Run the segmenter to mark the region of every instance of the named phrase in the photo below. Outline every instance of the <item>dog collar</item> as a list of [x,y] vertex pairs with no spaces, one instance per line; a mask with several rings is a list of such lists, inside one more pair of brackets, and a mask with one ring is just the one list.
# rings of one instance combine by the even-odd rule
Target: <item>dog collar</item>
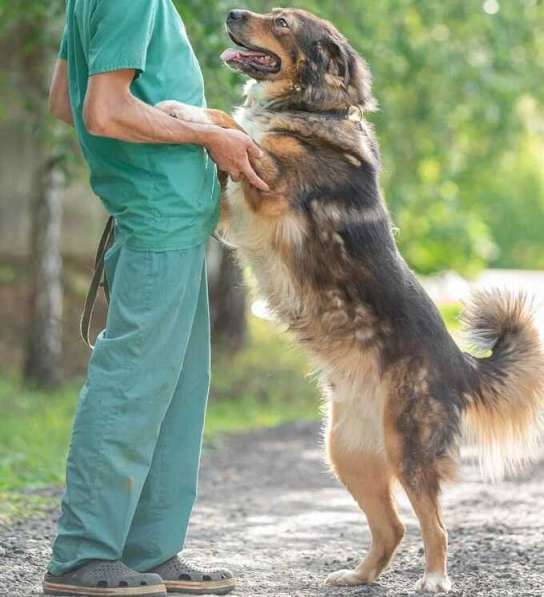
[[360,125],[364,119],[363,110],[359,105],[352,105],[348,109],[339,111],[332,111],[316,112],[308,110],[296,110],[290,109],[277,111],[278,115],[282,113],[300,116],[336,120],[347,120]]
[[359,130],[363,130],[363,125],[364,117],[362,108],[357,105],[352,105],[348,109],[340,111],[316,112],[300,110],[286,110],[285,113],[302,117],[326,120],[347,121],[352,122]]

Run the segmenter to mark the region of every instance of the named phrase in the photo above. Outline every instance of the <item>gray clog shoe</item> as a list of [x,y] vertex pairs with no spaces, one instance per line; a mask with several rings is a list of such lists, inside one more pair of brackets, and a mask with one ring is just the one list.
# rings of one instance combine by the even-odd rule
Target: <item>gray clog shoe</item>
[[220,568],[205,568],[190,562],[179,556],[177,556],[150,570],[149,572],[157,574],[162,578],[167,589],[168,593],[178,593],[196,595],[212,594],[219,595],[223,595],[232,591],[236,585],[233,575],[229,570]]
[[91,561],[77,569],[60,576],[54,576],[48,573],[44,576],[43,591],[46,595],[98,597],[107,596],[132,597],[167,597],[166,588],[160,576],[152,573],[139,573],[129,568],[119,561],[108,561],[97,560]]

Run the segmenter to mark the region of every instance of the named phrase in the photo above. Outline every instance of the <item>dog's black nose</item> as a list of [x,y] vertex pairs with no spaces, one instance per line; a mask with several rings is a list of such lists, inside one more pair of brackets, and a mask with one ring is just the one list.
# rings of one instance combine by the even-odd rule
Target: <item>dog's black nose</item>
[[236,22],[242,22],[248,19],[248,11],[242,10],[231,10],[228,14],[227,18],[227,22],[231,23]]

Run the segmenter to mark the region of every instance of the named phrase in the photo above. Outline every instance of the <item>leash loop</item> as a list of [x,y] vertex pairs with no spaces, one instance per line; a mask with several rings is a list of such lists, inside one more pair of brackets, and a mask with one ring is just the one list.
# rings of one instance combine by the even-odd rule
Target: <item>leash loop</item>
[[107,303],[109,303],[110,296],[108,284],[104,272],[104,259],[106,251],[112,246],[114,239],[114,218],[110,216],[103,231],[97,250],[95,261],[95,270],[85,300],[82,314],[80,322],[80,332],[83,340],[91,350],[95,348],[90,341],[90,331],[93,315],[99,288],[102,286]]

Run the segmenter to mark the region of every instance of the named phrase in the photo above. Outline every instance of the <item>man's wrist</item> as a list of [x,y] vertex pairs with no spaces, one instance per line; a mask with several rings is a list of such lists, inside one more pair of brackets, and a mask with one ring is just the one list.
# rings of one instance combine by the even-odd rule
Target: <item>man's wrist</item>
[[195,144],[200,145],[208,149],[212,149],[213,146],[217,143],[218,137],[223,130],[214,125],[197,125],[197,130]]

